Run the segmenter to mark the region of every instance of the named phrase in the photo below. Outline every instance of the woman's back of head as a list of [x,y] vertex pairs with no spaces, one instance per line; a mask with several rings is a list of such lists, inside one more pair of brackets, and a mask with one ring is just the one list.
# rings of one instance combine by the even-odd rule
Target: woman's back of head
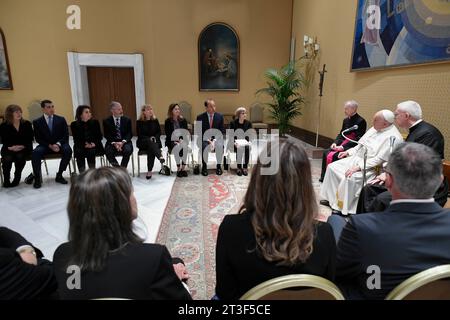
[[134,233],[132,229],[132,221],[136,213],[132,201],[134,197],[131,180],[125,169],[112,167],[101,167],[103,168],[89,170],[77,177],[71,185],[68,206],[69,224],[69,239],[73,247],[71,263],[78,265],[82,270],[99,271],[104,268],[106,260],[110,251],[120,248],[129,243],[137,243],[142,241]]
[[[291,266],[300,262],[305,262],[311,253],[315,229],[315,217],[318,211],[314,190],[312,184],[310,163],[307,155],[303,147],[293,141],[283,138],[278,142],[270,142],[267,148],[267,163],[262,163],[260,158],[254,168],[242,209],[252,213],[252,223],[256,238],[257,250],[266,260],[282,265]],[[272,174],[264,174],[267,168],[274,165],[279,160],[278,170]]]

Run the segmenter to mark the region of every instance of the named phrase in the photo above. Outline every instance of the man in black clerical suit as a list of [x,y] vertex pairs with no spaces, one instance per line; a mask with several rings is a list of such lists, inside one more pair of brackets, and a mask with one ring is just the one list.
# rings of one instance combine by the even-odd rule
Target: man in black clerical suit
[[[222,114],[216,112],[216,108],[215,101],[211,99],[207,99],[204,103],[206,110],[205,112],[197,116],[197,121],[202,121],[202,138],[205,134],[209,129],[216,129],[220,131],[222,135],[225,133],[224,124],[224,119]],[[216,172],[217,175],[221,175],[223,172],[221,166],[224,149],[223,137],[216,137],[212,136],[205,141],[202,139],[202,175],[207,176],[208,175],[207,166],[208,156],[209,152],[212,147],[215,149],[217,163]]]
[[125,168],[127,167],[131,155],[133,151],[132,138],[132,128],[131,119],[123,115],[123,110],[122,106],[119,102],[113,101],[110,105],[110,110],[112,115],[103,121],[104,136],[107,140],[105,144],[105,154],[109,162],[114,166],[119,166],[119,164],[116,159],[116,155],[122,155],[122,160],[120,166]]
[[68,182],[63,178],[62,174],[67,168],[71,159],[72,154],[72,150],[69,144],[69,137],[68,126],[65,118],[57,115],[55,115],[55,107],[51,100],[43,100],[41,103],[41,108],[44,115],[33,121],[33,125],[35,140],[39,145],[32,151],[32,162],[34,178],[34,188],[40,188],[42,184],[41,167],[41,162],[45,155],[55,153],[62,154],[59,169],[56,176],[55,181],[62,184],[67,184]]
[[33,246],[19,234],[5,227],[0,227],[0,300],[13,300],[55,298],[55,294],[57,287],[52,265],[49,261],[42,259],[43,256],[41,251]]
[[[442,161],[440,156],[431,148],[419,143],[402,143],[390,156],[386,171],[385,185],[392,195],[392,201],[385,211],[351,216],[341,233],[337,245],[336,282],[348,299],[384,299],[389,292],[404,280],[426,269],[450,263],[450,209],[444,209],[434,201],[433,196],[442,182]],[[333,215],[328,221],[335,230],[336,225],[331,221],[343,218]],[[369,288],[368,284],[375,284],[374,277],[379,277],[379,287]],[[427,177],[424,181],[415,177]],[[374,274],[374,270],[378,270],[379,274]]]
[[[422,111],[420,105],[414,101],[406,101],[397,105],[395,113],[397,125],[402,128],[409,129],[409,133],[405,141],[408,142],[414,142],[426,145],[433,149],[444,160],[444,138],[441,132],[434,126],[422,120]],[[384,186],[385,174],[382,174],[363,188],[358,202],[357,213],[371,212],[376,211],[382,211],[388,206],[391,199],[391,195]],[[448,182],[445,178],[434,195],[434,198],[439,205],[444,206],[447,200],[448,190]]]
[[344,113],[346,117],[343,121],[341,129],[332,145],[324,151],[322,161],[322,168],[321,175],[319,181],[323,182],[327,166],[331,163],[338,160],[338,154],[356,146],[356,143],[350,141],[344,138],[341,133],[345,130],[357,125],[359,127],[355,130],[349,131],[346,135],[348,138],[357,141],[363,136],[366,131],[367,125],[366,120],[357,113],[358,103],[353,100],[349,100],[344,105]]

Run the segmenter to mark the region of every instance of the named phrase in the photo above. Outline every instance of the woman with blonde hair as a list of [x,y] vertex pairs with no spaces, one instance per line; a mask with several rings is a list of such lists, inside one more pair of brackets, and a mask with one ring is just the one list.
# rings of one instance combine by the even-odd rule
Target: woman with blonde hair
[[[3,146],[1,150],[2,162],[2,166],[4,178],[4,187],[7,188],[18,186],[21,179],[21,174],[26,163],[26,160],[30,155],[32,151],[33,133],[32,124],[28,121],[23,119],[21,106],[15,105],[8,105],[5,111],[5,122],[0,125],[0,135]],[[14,179],[11,183],[11,174],[12,164],[15,165]]]
[[[216,251],[216,294],[219,299],[237,299],[250,289],[267,280],[284,275],[305,273],[321,276],[333,280],[335,271],[336,244],[330,225],[317,221],[318,208],[312,183],[310,163],[307,155],[303,147],[287,139],[283,139],[267,147],[267,154],[270,162],[259,160],[253,170],[247,192],[239,214],[227,215],[219,228]],[[279,168],[275,174],[269,173],[278,164]]]
[[160,138],[161,132],[160,124],[155,115],[152,106],[147,104],[143,106],[142,105],[140,118],[137,121],[137,147],[141,150],[145,150],[147,154],[147,167],[148,171],[145,179],[151,179],[154,162],[155,158],[159,160],[162,165],[165,161],[162,155],[161,150],[162,146]]

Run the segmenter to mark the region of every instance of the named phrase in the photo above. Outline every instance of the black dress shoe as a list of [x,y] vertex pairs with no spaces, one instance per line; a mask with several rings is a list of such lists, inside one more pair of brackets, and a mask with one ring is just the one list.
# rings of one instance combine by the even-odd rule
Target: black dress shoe
[[19,185],[20,183],[20,177],[18,178],[14,178],[12,182],[11,183],[11,187],[15,187]]
[[220,175],[219,176],[223,174],[223,172],[221,168],[217,168],[216,171],[216,175]]
[[183,170],[181,171],[182,177],[188,177],[188,175],[187,171]]
[[329,201],[325,200],[320,200],[320,204],[326,206],[330,207],[328,206],[330,206]]
[[152,175],[146,175],[146,179],[149,180],[152,178]]
[[242,172],[244,176],[248,176],[248,170],[247,169],[243,169]]
[[177,171],[177,172],[176,176],[181,178],[182,176],[183,178],[182,171]]
[[237,174],[238,176],[242,176],[242,170],[241,169],[237,169]]
[[12,185],[9,179],[5,179],[4,184],[3,182],[3,187],[6,188],[11,188],[12,186]]
[[68,184],[68,181],[65,179],[64,179],[62,175],[57,175],[55,179],[55,182],[62,184]]
[[33,173],[30,174],[30,175],[25,178],[24,182],[27,184],[33,184],[34,178],[35,178]]
[[33,186],[36,190],[37,189],[41,188],[42,184],[42,181],[39,179],[35,179],[34,182]]
[[318,180],[321,184],[323,181],[323,179],[321,178]]
[[203,176],[208,176],[208,172],[206,168],[207,167],[203,167],[201,173]]

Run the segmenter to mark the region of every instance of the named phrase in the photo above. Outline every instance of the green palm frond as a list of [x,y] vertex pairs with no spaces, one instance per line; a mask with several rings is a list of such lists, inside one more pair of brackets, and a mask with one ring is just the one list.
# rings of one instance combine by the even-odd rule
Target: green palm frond
[[290,121],[301,115],[301,107],[305,104],[305,100],[299,91],[308,86],[308,84],[303,75],[297,68],[296,61],[289,63],[278,70],[271,68],[266,70],[264,74],[267,80],[267,87],[257,90],[256,95],[264,94],[272,98],[272,103],[266,103],[272,119],[276,120],[281,135],[284,135],[287,131],[289,127]]

